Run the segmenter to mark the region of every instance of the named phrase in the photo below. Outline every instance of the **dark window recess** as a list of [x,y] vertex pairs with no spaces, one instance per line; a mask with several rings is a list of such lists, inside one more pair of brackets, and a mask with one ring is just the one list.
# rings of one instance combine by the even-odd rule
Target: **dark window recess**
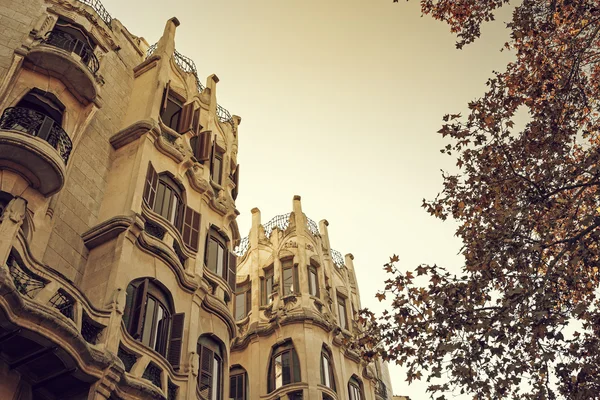
[[205,256],[205,264],[208,270],[221,277],[227,281],[232,291],[235,291],[237,263],[237,259],[235,255],[228,251],[228,239],[213,227],[211,227],[206,239]]
[[81,331],[82,335],[87,342],[91,344],[96,344],[102,332],[105,327],[92,320],[84,310],[82,318],[82,324]]
[[179,122],[181,115],[183,106],[182,102],[173,96],[170,89],[170,80],[166,86],[164,90],[162,100],[161,102],[160,117],[163,123],[173,130],[177,131],[179,126]]
[[270,361],[269,368],[269,372],[268,391],[269,393],[283,386],[293,383],[301,381],[300,365],[298,356],[290,340],[288,343],[274,348]]
[[197,351],[199,355],[200,363],[200,369],[198,377],[197,393],[198,399],[209,400],[222,400],[222,390],[223,384],[222,380],[223,370],[221,351],[221,346],[209,337],[204,336],[199,338],[197,346]]
[[161,388],[162,387],[161,382],[161,370],[157,365],[152,362],[150,362],[146,368],[142,376],[142,378],[146,379],[151,381],[153,385],[159,388]]
[[231,371],[230,374],[230,392],[229,396],[230,400],[248,400],[247,389],[247,375],[245,371]]
[[144,226],[144,230],[150,235],[160,240],[164,239],[163,238],[167,230],[158,224],[152,221],[146,221]]
[[272,298],[274,279],[274,274],[272,266],[265,270],[265,277],[261,279],[261,305],[267,305],[272,302]]
[[322,399],[325,400],[334,400],[329,394],[323,393],[322,395]]
[[168,381],[168,387],[167,400],[176,400],[179,387],[169,380]]
[[123,320],[129,333],[137,340],[166,357],[174,368],[178,368],[180,362],[184,317],[184,313],[173,314],[173,308],[170,301],[170,295],[150,279],[146,278],[134,281],[128,285],[126,293],[127,297]]
[[[179,186],[171,177],[165,174],[158,175],[150,162],[147,171],[143,196],[143,200],[147,206],[162,216],[174,225],[181,234],[185,245],[189,246],[194,251],[198,251],[198,246],[201,219],[201,215],[191,208],[185,205],[182,189]],[[154,230],[160,238],[164,237],[164,233]],[[149,230],[148,234],[153,234]]]
[[299,390],[295,391],[287,393],[288,399],[289,400],[303,400],[303,392],[302,390]]
[[74,321],[74,299],[66,292],[62,289],[58,289],[58,290],[55,294],[49,301],[50,304],[66,317]]
[[293,264],[293,259],[282,260],[282,265],[283,281],[282,279],[283,287],[283,296],[287,296],[293,293],[299,293],[298,270],[297,265]]
[[124,365],[125,369],[126,372],[130,372],[132,367],[136,362],[138,357],[134,354],[126,350],[120,346],[119,345],[118,352],[118,357],[120,358]]

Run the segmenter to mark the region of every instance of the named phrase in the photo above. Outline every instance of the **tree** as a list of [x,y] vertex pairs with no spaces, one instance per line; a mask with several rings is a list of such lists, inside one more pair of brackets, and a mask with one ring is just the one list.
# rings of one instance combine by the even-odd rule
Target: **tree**
[[[440,219],[454,218],[459,224],[456,233],[463,241],[464,266],[457,276],[438,265],[422,265],[406,273],[399,269],[396,255],[383,267],[391,274],[378,298],[390,300],[392,308],[379,318],[367,309],[360,312],[367,332],[358,344],[367,359],[377,352],[386,360],[393,360],[407,367],[409,381],[427,378],[432,398],[451,390],[474,395],[473,399],[600,399],[600,129],[600,2],[596,0],[523,0],[513,12],[506,49],[515,52],[516,59],[487,81],[487,91],[481,98],[468,104],[468,115],[448,114],[439,133],[451,142],[441,151],[455,158],[459,173],[443,173],[443,190],[433,201],[422,201],[427,212]],[[509,0],[421,0],[422,13],[446,22],[458,38],[459,49],[479,38],[481,24],[494,19],[494,13]],[[524,128],[517,130],[514,123],[516,111],[527,109],[530,119]]]

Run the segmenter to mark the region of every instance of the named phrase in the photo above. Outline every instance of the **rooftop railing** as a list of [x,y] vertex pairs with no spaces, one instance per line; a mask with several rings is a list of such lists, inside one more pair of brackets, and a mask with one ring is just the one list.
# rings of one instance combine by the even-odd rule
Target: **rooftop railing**
[[89,6],[94,9],[102,21],[103,20],[110,28],[111,26],[112,18],[103,5],[99,0],[77,0],[80,2]]

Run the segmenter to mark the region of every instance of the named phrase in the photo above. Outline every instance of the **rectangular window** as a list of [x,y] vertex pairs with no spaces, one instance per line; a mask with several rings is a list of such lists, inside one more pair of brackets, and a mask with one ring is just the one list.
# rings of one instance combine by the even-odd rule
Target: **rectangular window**
[[205,258],[205,262],[207,269],[226,280],[227,277],[227,258],[226,260],[227,252],[225,239],[216,231],[211,228],[211,230],[207,238]]
[[338,294],[337,300],[338,304],[338,313],[339,323],[342,328],[347,329],[348,329],[347,317],[346,304],[346,299]]
[[293,259],[290,259],[282,261],[283,283],[283,296],[289,295],[293,293],[298,293],[299,291],[297,266],[293,264]]
[[245,293],[238,293],[235,297],[235,317],[236,321],[238,321],[242,319],[246,316],[245,303],[245,297],[246,299]]
[[213,160],[211,175],[213,181],[221,186],[222,182],[222,173],[223,157],[223,153],[215,149],[215,154]]
[[238,374],[236,375],[232,375],[230,379],[230,400],[246,400],[245,391],[245,374]]
[[274,273],[272,268],[265,271],[265,277],[261,281],[261,286],[262,284],[261,290],[262,294],[261,299],[261,305],[267,305],[271,303],[272,299],[271,294],[272,296],[273,281]]
[[308,267],[309,289],[309,294],[313,296],[317,296],[317,298],[319,294],[318,289],[318,282],[317,271],[316,267],[312,266]]

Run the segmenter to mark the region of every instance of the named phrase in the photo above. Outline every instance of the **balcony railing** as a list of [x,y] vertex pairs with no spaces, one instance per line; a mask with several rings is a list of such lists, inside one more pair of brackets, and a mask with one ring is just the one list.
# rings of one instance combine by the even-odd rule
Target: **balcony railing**
[[22,107],[12,107],[5,109],[0,119],[0,129],[7,130],[14,130],[29,134],[40,138],[48,143],[59,152],[59,154],[66,165],[72,149],[72,141],[62,127],[49,117],[41,113],[34,110]]
[[100,18],[101,19],[110,27],[111,27],[112,16],[111,18],[111,16],[104,7],[102,3],[98,0],[77,0],[84,4],[88,5],[93,9],[94,9]]
[[48,32],[43,40],[45,44],[56,47],[75,54],[79,55],[83,64],[85,64],[92,74],[96,74],[99,68],[99,62],[92,49],[88,44],[76,38],[71,34],[61,31],[56,30]]

